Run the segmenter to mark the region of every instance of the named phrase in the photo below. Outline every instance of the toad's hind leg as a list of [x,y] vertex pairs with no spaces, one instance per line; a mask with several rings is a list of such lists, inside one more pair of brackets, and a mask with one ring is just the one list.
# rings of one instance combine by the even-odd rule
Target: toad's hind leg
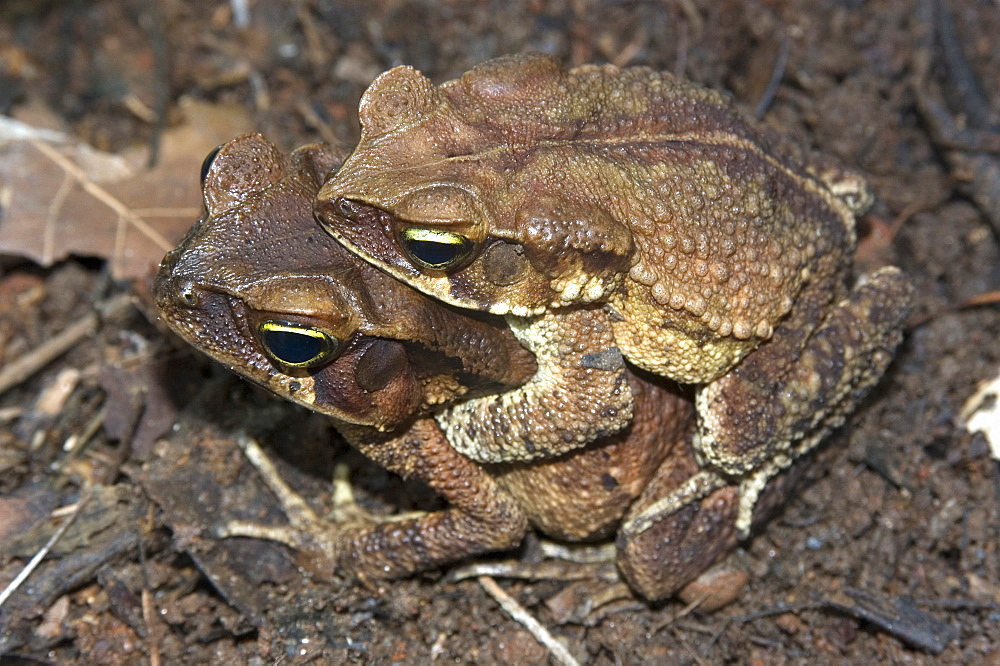
[[[738,488],[734,526],[739,539],[749,534],[758,500],[772,478],[814,448],[834,428],[841,424],[885,371],[902,336],[902,329],[911,296],[910,282],[895,268],[888,267],[875,272],[838,303],[812,332],[802,318],[785,323],[768,343],[761,346],[723,377],[701,388],[695,397],[699,421],[693,444],[701,471],[632,514],[621,532],[630,540],[668,519],[677,523],[676,513],[691,510],[725,487]],[[802,302],[805,319],[823,311],[820,289]]]
[[805,340],[794,326],[778,328],[774,338],[746,357],[743,362],[724,376],[702,387],[695,396],[699,421],[695,445],[703,466],[740,483],[740,503],[736,526],[742,537],[747,535],[755,502],[770,478],[815,447],[834,428],[841,424],[885,371],[901,339],[912,291],[909,281],[895,267],[886,267],[863,279],[846,298],[827,311],[827,315]]

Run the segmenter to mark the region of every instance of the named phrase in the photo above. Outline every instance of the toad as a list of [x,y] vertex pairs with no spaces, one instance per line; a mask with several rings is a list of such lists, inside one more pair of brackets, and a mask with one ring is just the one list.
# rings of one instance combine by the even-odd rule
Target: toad
[[[739,531],[746,535],[761,488],[842,422],[884,372],[900,340],[911,286],[896,268],[886,267],[850,284],[856,218],[873,200],[862,179],[777,137],[744,115],[722,94],[643,67],[585,66],[566,70],[552,57],[520,54],[483,63],[457,79],[437,86],[412,67],[397,67],[379,76],[361,98],[361,142],[319,192],[315,211],[330,233],[350,251],[429,295],[455,306],[503,315],[523,343],[537,355],[572,340],[572,352],[551,356],[569,370],[595,366],[621,373],[620,356],[638,368],[694,386],[698,425],[694,445],[703,470],[648,511],[649,525],[690,501],[731,483],[740,484]],[[447,438],[459,451],[480,462],[546,457],[584,445],[595,431],[624,427],[630,419],[629,398],[621,381],[611,390],[580,385],[600,400],[568,421],[557,414],[517,441],[494,420],[477,418],[478,428],[446,427]],[[509,411],[502,398],[488,396],[464,403],[469,415]]]
[[[446,510],[382,520],[344,511],[332,520],[320,517],[285,487],[258,447],[244,438],[244,449],[288,508],[290,526],[280,528],[233,522],[219,530],[223,536],[251,536],[282,540],[366,578],[396,577],[441,565],[479,552],[508,548],[520,542],[530,525],[563,540],[593,540],[613,535],[625,515],[623,535],[632,517],[698,472],[690,446],[691,402],[672,383],[644,380],[629,371],[627,381],[636,406],[636,420],[620,432],[558,458],[527,463],[477,464],[449,447],[432,415],[449,424],[451,404],[490,391],[513,391],[536,372],[536,363],[499,319],[445,306],[394,280],[344,250],[319,228],[312,216],[312,202],[325,174],[341,161],[337,151],[313,144],[286,156],[258,134],[231,141],[206,159],[203,181],[206,214],[162,264],[153,290],[164,321],[187,341],[245,377],[286,398],[332,417],[343,436],[369,458],[402,476],[426,482],[451,505]],[[652,600],[670,595],[734,545],[735,490],[728,486],[673,512],[637,538],[619,536],[618,565],[636,590]],[[775,485],[775,497],[786,492]]]

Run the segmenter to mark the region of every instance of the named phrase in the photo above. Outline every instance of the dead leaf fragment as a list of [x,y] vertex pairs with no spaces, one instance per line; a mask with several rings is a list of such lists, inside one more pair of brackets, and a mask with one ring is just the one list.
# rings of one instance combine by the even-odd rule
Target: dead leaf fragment
[[158,166],[144,169],[145,151],[123,156],[98,151],[66,134],[40,129],[0,115],[0,253],[24,257],[46,267],[73,254],[109,259],[115,279],[129,279],[147,275],[197,218],[201,209],[199,166],[206,153],[219,144],[250,129],[251,122],[240,108],[219,109],[207,104],[189,102],[181,105],[186,121],[164,133]]
[[52,640],[64,636],[64,628],[63,624],[68,616],[70,605],[69,597],[65,595],[59,598],[44,614],[43,621],[36,629],[36,634],[40,636]]
[[982,432],[988,443],[993,459],[1000,461],[1000,372],[993,379],[982,383],[974,394],[967,400],[962,409],[960,415],[969,433]]

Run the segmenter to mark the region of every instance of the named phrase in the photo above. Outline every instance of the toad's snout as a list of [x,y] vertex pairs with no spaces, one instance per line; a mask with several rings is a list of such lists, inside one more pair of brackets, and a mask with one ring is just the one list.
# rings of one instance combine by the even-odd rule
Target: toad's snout
[[193,309],[198,307],[201,302],[199,294],[201,290],[195,280],[191,278],[190,271],[183,270],[181,262],[184,252],[182,248],[176,248],[165,255],[160,264],[159,270],[153,284],[153,294],[157,307],[162,311],[176,308],[185,309]]

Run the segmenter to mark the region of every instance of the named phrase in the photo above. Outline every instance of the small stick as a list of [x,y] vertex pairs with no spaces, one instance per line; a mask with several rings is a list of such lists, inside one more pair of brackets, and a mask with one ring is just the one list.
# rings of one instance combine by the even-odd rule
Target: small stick
[[87,489],[77,502],[69,516],[52,535],[47,542],[32,558],[4,590],[0,591],[0,608],[5,603],[37,567],[72,524],[92,495],[93,487]]
[[481,576],[477,580],[484,589],[513,619],[521,624],[544,646],[549,649],[552,655],[558,663],[568,666],[579,666],[579,663],[559,641],[534,617],[512,597],[505,592],[491,577]]
[[70,349],[78,342],[95,331],[102,317],[112,316],[125,308],[132,301],[129,295],[122,295],[112,299],[97,312],[92,312],[33,350],[0,370],[0,395],[26,380],[52,361]]
[[758,119],[762,118],[770,107],[773,102],[782,81],[787,63],[789,51],[789,39],[787,35],[784,35],[779,47],[768,83],[757,104],[754,109],[754,117]]
[[451,569],[446,578],[452,582],[485,576],[525,580],[566,581],[591,580],[596,579],[606,582],[614,583],[621,581],[613,563],[575,563],[569,566],[564,562],[555,562],[549,561],[534,563],[529,563],[512,560],[497,562],[478,562]]

